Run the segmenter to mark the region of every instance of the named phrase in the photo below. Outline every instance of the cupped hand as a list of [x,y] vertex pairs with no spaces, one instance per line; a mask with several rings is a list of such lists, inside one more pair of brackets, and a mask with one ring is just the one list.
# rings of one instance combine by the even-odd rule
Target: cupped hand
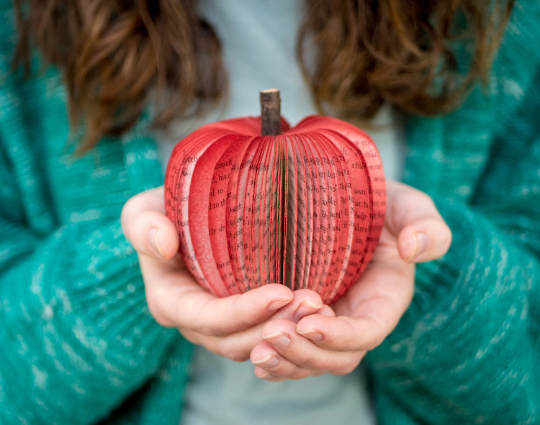
[[434,260],[444,255],[450,247],[452,237],[451,232],[428,195],[402,183],[387,180],[387,208],[385,224],[372,259],[360,279],[346,295],[332,306],[337,316],[316,314],[306,316],[297,323],[284,319],[270,320],[262,327],[262,336],[265,341],[256,345],[249,356],[256,366],[255,375],[266,380],[277,381],[288,379],[300,379],[310,376],[316,376],[326,372],[338,375],[349,373],[356,368],[366,352],[378,346],[395,327],[411,302],[414,288],[415,263]]
[[335,315],[328,306],[323,306],[322,301],[318,294],[307,290],[297,291],[294,295],[286,286],[274,284],[264,286],[243,294],[220,299],[208,293],[199,286],[177,253],[179,241],[177,232],[173,224],[165,215],[163,186],[134,196],[124,206],[121,217],[124,234],[138,253],[140,266],[145,284],[147,301],[150,311],[157,322],[166,327],[175,327],[191,342],[205,347],[212,352],[236,361],[248,360],[253,347],[261,341],[261,332],[264,325],[271,318],[286,320],[290,323],[295,323],[305,316],[317,312],[321,315]]

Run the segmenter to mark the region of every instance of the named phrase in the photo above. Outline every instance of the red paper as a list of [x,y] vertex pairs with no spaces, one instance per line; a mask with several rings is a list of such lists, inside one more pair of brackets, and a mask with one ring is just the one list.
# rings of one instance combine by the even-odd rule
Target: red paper
[[305,288],[317,291],[325,303],[330,304],[341,298],[358,279],[367,266],[375,250],[384,221],[386,201],[384,174],[381,161],[374,143],[364,132],[349,124],[333,118],[310,116],[291,129],[283,119],[283,135],[260,137],[260,119],[251,117],[223,121],[202,127],[181,141],[171,155],[165,179],[165,202],[167,215],[176,226],[180,236],[180,254],[193,275],[203,288],[219,297],[242,293],[269,283],[284,284],[293,290]]

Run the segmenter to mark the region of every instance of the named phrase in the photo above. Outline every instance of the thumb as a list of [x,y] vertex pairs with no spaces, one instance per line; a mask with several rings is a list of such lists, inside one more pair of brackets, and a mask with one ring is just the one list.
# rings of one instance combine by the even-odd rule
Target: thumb
[[452,238],[450,230],[442,218],[421,218],[409,224],[399,233],[398,240],[398,251],[401,258],[408,262],[414,263],[431,261],[441,257],[446,254],[450,246]]
[[393,234],[397,236],[398,251],[401,258],[406,261],[412,263],[431,261],[444,255],[449,249],[452,239],[451,230],[439,213],[433,201],[427,194],[401,183],[392,182],[388,184],[388,208],[386,225]]
[[175,227],[171,221],[165,216],[164,201],[164,191],[162,186],[158,188],[146,191],[134,196],[127,201],[122,210],[121,219],[122,228],[125,236],[132,244],[137,252],[144,255],[159,259],[170,259],[177,253],[179,242],[178,235]]

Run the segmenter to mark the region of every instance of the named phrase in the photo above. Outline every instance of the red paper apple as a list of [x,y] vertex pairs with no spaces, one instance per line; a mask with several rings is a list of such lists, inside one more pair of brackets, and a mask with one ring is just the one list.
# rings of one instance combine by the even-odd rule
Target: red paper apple
[[286,285],[293,290],[304,288],[316,290],[327,304],[335,302],[356,282],[372,257],[383,225],[386,201],[384,174],[378,151],[369,136],[351,124],[329,117],[309,116],[292,129],[279,115],[279,91],[262,91],[262,136],[260,118],[248,117],[228,120],[203,126],[179,142],[171,155],[165,179],[165,201],[167,215],[176,225],[180,238],[180,254],[201,287],[220,297],[241,293],[265,284],[278,283]]

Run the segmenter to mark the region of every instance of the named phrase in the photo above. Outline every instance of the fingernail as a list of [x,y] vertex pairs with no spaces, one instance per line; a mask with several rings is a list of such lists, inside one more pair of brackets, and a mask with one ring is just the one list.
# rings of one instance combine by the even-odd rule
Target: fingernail
[[294,318],[296,322],[300,321],[302,318],[310,314],[314,313],[322,307],[322,303],[321,305],[317,305],[309,301],[303,301],[298,308],[295,313]]
[[288,336],[288,335],[282,332],[277,332],[275,333],[267,336],[263,336],[262,338],[269,342],[274,346],[281,348],[283,348],[290,344],[290,340]]
[[277,366],[279,362],[279,360],[275,355],[271,354],[260,360],[256,361],[252,361],[252,363],[261,367],[266,368],[271,368]]
[[286,305],[292,301],[290,300],[274,300],[276,301],[272,301],[267,307],[267,311],[272,312],[276,311]]
[[160,251],[158,240],[160,232],[161,229],[157,228],[152,228],[149,232],[148,237],[150,246],[156,254],[162,257],[164,257],[164,256],[161,250]]
[[422,255],[427,249],[429,244],[429,240],[427,234],[422,232],[418,232],[413,235],[414,245],[414,250],[410,257],[406,260],[409,261],[414,260]]
[[319,332],[313,329],[309,329],[311,330],[303,331],[297,331],[297,333],[315,342],[320,342],[323,340],[324,336]]

